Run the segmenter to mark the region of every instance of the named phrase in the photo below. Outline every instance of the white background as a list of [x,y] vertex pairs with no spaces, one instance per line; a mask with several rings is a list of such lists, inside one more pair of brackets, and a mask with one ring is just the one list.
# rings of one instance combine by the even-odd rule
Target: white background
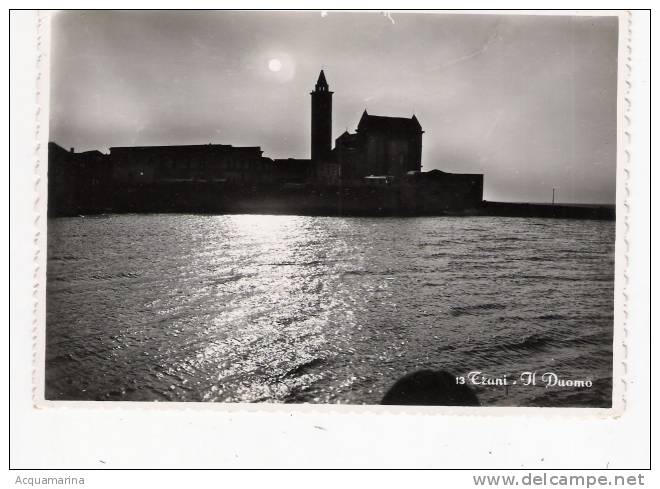
[[[2,393],[10,392],[10,429],[11,468],[19,470],[4,475],[12,486],[17,475],[45,476],[49,474],[27,469],[144,468],[412,468],[588,468],[643,469],[649,467],[650,338],[649,255],[650,214],[649,105],[649,13],[634,12],[632,27],[631,117],[630,236],[628,301],[627,408],[619,419],[585,419],[558,414],[496,417],[472,416],[427,416],[308,413],[220,413],[210,409],[166,409],[159,411],[139,409],[32,409],[32,356],[33,184],[36,58],[34,52],[34,12],[14,12],[11,16],[11,125],[2,134],[10,133],[10,269],[9,294],[2,293],[3,305],[10,307],[11,344],[4,343],[6,356],[11,348],[10,385],[1,385]],[[258,483],[327,487],[338,484],[410,485],[420,474],[333,473],[332,479],[319,474],[235,473],[96,472],[85,475],[89,487],[116,487],[120,483],[128,487],[157,484],[172,487],[245,483],[248,477]],[[469,473],[435,473],[422,482],[472,488]],[[139,6],[134,2],[115,2],[105,7],[115,8]],[[186,7],[220,7],[218,3],[196,2]],[[575,7],[575,2],[556,2],[552,6]],[[335,2],[325,7],[356,7]],[[66,2],[72,7],[86,8],[81,2]],[[161,3],[144,7],[159,8],[170,6]],[[57,475],[75,475],[70,470]],[[587,4],[588,8],[607,6]]]

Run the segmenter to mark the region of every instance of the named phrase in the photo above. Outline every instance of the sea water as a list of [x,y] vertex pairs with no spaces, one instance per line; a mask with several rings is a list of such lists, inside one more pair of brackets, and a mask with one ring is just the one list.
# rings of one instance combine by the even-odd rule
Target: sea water
[[170,215],[117,215],[48,219],[46,391],[47,399],[332,403],[378,403],[397,378],[420,369],[445,370],[458,377],[477,371],[487,376],[519,379],[523,372],[554,373],[562,378],[590,380],[592,387],[529,385],[473,385],[482,405],[541,406],[609,406],[611,397],[612,366],[614,251],[614,222],[486,217],[362,218],[246,215]]

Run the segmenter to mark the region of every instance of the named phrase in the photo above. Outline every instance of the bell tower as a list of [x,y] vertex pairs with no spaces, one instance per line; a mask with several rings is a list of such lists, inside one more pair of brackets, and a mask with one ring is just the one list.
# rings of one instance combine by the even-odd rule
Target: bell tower
[[311,92],[311,160],[316,161],[327,159],[330,156],[332,135],[332,96],[333,92],[329,91],[329,87],[324,74],[323,70],[321,70],[313,92]]

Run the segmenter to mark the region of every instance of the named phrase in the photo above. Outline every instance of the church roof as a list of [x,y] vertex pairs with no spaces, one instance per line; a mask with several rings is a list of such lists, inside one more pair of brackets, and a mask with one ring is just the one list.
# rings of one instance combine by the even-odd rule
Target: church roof
[[328,84],[325,77],[324,72],[325,71],[321,70],[317,81],[316,84],[317,85],[323,85],[327,87],[328,85]]
[[373,129],[374,130],[389,132],[422,132],[421,126],[415,115],[410,118],[393,117],[369,115],[366,110],[365,110],[358,124],[358,131]]
[[313,93],[317,92],[315,93],[322,92],[331,94],[334,93],[329,91],[329,86],[325,77],[324,71],[322,70],[321,70],[317,81],[315,85],[315,92],[311,92]]
[[335,139],[338,140],[349,139],[355,137],[355,134],[352,134],[350,133],[346,130],[339,136]]

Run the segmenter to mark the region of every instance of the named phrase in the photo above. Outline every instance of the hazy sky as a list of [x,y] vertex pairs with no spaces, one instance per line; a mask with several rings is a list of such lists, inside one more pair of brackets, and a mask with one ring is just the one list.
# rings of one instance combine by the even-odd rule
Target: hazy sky
[[371,114],[409,117],[415,112],[424,130],[422,169],[485,174],[485,199],[493,200],[549,202],[554,186],[560,202],[614,203],[615,196],[616,128],[617,18],[600,17],[407,14],[393,12],[391,20],[380,13],[194,12],[61,12],[53,19],[50,140],[77,150],[99,149],[105,152],[110,146],[217,143],[261,146],[266,157],[310,157],[310,93],[322,67],[333,92],[333,140],[347,128],[353,132],[365,107]]

